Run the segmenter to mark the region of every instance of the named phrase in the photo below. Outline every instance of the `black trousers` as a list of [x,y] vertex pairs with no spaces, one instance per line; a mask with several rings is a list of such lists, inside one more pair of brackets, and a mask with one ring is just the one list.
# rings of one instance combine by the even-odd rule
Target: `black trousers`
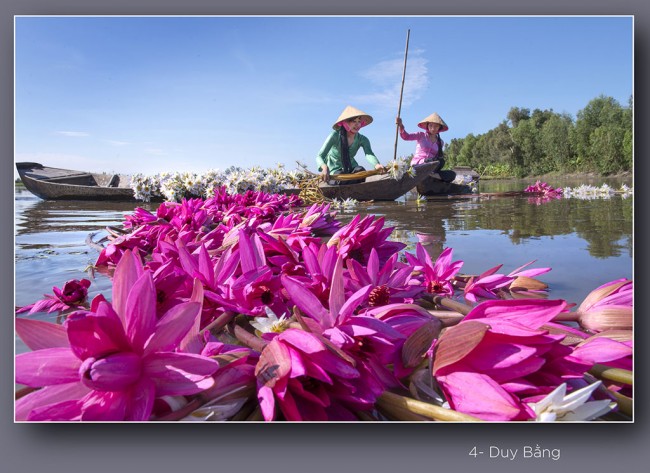
[[425,160],[425,163],[432,163],[430,162],[436,163],[431,173],[438,173],[442,181],[447,182],[453,182],[456,177],[456,172],[449,170],[441,171],[445,163],[445,158],[440,158],[436,159]]
[[[338,180],[330,180],[327,184],[334,185],[348,185],[353,184],[360,183],[365,181],[365,179],[361,179],[357,180],[346,180],[342,181]],[[351,174],[357,173],[365,171],[365,168],[361,166],[357,166],[352,170]],[[343,174],[343,170],[341,170],[331,174],[334,176],[337,174]]]

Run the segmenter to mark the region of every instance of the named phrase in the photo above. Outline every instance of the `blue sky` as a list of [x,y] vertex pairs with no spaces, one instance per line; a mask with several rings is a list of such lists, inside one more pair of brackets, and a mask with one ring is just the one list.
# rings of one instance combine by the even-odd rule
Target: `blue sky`
[[[271,167],[283,162],[291,170],[299,160],[316,171],[315,156],[343,108],[350,104],[373,116],[374,122],[362,130],[382,164],[394,158],[395,117],[398,111],[407,29],[410,37],[401,115],[408,131],[415,131],[417,122],[435,111],[450,125],[443,140],[484,133],[505,119],[510,107],[549,109],[574,116],[598,95],[611,96],[625,106],[633,92],[633,18],[629,16],[539,17],[450,17],[446,16],[386,17],[155,17],[41,17],[15,17],[15,159],[80,170],[152,174],[164,171],[204,171],[236,165],[244,168],[256,165]],[[413,142],[398,141],[398,157],[414,152]],[[357,155],[360,165],[369,165],[363,157]]]

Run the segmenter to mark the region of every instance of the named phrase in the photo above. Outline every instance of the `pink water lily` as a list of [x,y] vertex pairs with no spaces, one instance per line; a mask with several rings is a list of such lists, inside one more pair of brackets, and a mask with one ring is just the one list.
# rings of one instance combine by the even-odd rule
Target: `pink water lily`
[[479,298],[494,299],[498,298],[497,293],[499,289],[506,287],[512,283],[515,278],[497,273],[502,265],[499,265],[487,270],[479,275],[471,277],[465,286],[464,291],[464,296],[466,300],[477,303]]
[[334,268],[327,308],[321,304],[319,299],[296,280],[284,275],[282,281],[293,302],[315,324],[307,325],[318,335],[322,335],[340,350],[340,354],[343,358],[353,361],[360,374],[355,386],[367,393],[374,400],[389,386],[395,386],[399,384],[395,377],[385,365],[394,363],[399,356],[401,345],[406,337],[389,324],[374,317],[356,314],[357,309],[365,302],[372,288],[372,285],[364,286],[346,299],[341,276],[343,259],[339,256]]
[[413,268],[409,265],[397,261],[398,255],[392,255],[385,264],[381,267],[377,252],[372,248],[367,266],[362,265],[355,260],[351,259],[347,261],[347,265],[349,276],[346,280],[346,286],[351,292],[355,292],[365,286],[369,285],[374,286],[368,297],[367,304],[372,307],[382,306],[391,303],[398,303],[413,302],[413,297],[423,290],[411,276]]
[[454,292],[454,288],[452,284],[452,279],[458,272],[463,265],[463,261],[452,261],[453,249],[448,247],[441,253],[434,264],[424,247],[419,242],[416,247],[416,256],[406,253],[406,257],[416,271],[423,271],[424,277],[423,285],[426,292],[430,294],[444,295],[448,297],[453,296]]
[[265,420],[269,421],[279,418],[294,421],[358,420],[353,411],[358,407],[369,409],[375,398],[368,398],[355,381],[360,375],[359,371],[349,362],[332,352],[318,336],[302,330],[290,329],[278,335],[263,349],[255,373],[257,377],[259,403]]
[[370,215],[363,217],[356,215],[349,223],[337,231],[330,239],[327,244],[329,246],[334,246],[338,249],[338,253],[345,258],[352,258],[363,264],[367,264],[372,249],[375,249],[378,255],[380,263],[383,264],[394,254],[405,248],[406,244],[398,242],[387,240],[394,228],[390,227],[384,228],[384,217],[375,218],[374,216]]
[[[178,304],[158,319],[156,315],[156,295],[151,273],[143,269],[140,262],[130,251],[126,251],[116,269],[113,284],[113,303],[109,304],[100,295],[94,299],[90,311],[81,311],[70,315],[63,328],[68,340],[63,339],[60,328],[40,324],[36,325],[30,320],[16,320],[17,332],[29,347],[36,350],[16,356],[16,383],[41,389],[17,401],[16,410],[28,420],[93,420],[116,421],[125,420],[140,421],[147,420],[152,413],[155,399],[161,396],[191,395],[209,388],[215,382],[211,376],[219,367],[215,361],[200,355],[177,352],[177,347],[200,314],[200,302],[189,302]],[[43,340],[51,333],[58,333],[53,346]]]
[[45,295],[45,299],[40,300],[32,304],[17,309],[15,313],[23,313],[28,312],[30,315],[39,312],[46,312],[51,313],[56,311],[63,312],[75,308],[82,308],[86,302],[89,287],[91,283],[88,279],[74,279],[66,282],[62,289],[55,286],[53,290],[54,295]]
[[433,373],[453,409],[487,420],[524,420],[534,418],[534,413],[525,401],[527,397],[551,392],[555,387],[568,379],[581,377],[590,367],[591,363],[578,359],[569,359],[573,349],[560,344],[565,335],[553,335],[543,328],[544,324],[553,320],[566,306],[566,301],[526,300],[506,300],[502,301],[486,301],[476,306],[457,326],[449,328],[440,338],[435,347]]

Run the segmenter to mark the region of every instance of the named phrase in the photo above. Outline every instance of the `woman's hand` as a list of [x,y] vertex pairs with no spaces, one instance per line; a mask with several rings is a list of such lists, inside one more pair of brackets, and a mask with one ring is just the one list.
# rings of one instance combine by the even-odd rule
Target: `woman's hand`
[[381,164],[377,164],[375,167],[375,170],[380,170],[382,174],[387,172],[386,168]]
[[328,167],[325,165],[323,165],[321,171],[321,177],[322,181],[327,182],[330,180],[330,175]]
[[396,118],[396,123],[400,129],[403,129],[404,127],[402,121],[403,120],[399,117]]

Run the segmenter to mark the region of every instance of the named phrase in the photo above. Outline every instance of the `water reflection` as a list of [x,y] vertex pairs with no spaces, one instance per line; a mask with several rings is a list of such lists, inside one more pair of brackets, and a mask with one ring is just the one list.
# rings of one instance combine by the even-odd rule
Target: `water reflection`
[[592,257],[603,258],[625,255],[632,257],[633,240],[632,242],[633,208],[632,199],[617,196],[607,199],[583,200],[573,198],[567,199],[552,199],[540,205],[531,202],[527,195],[501,197],[497,196],[474,196],[432,199],[422,204],[412,199],[401,202],[361,205],[354,212],[384,216],[387,225],[396,227],[392,237],[405,243],[412,249],[419,240],[436,256],[443,250],[449,233],[469,233],[481,230],[496,230],[508,238],[513,245],[521,245],[530,240],[563,235],[575,235],[586,241],[586,249]]

